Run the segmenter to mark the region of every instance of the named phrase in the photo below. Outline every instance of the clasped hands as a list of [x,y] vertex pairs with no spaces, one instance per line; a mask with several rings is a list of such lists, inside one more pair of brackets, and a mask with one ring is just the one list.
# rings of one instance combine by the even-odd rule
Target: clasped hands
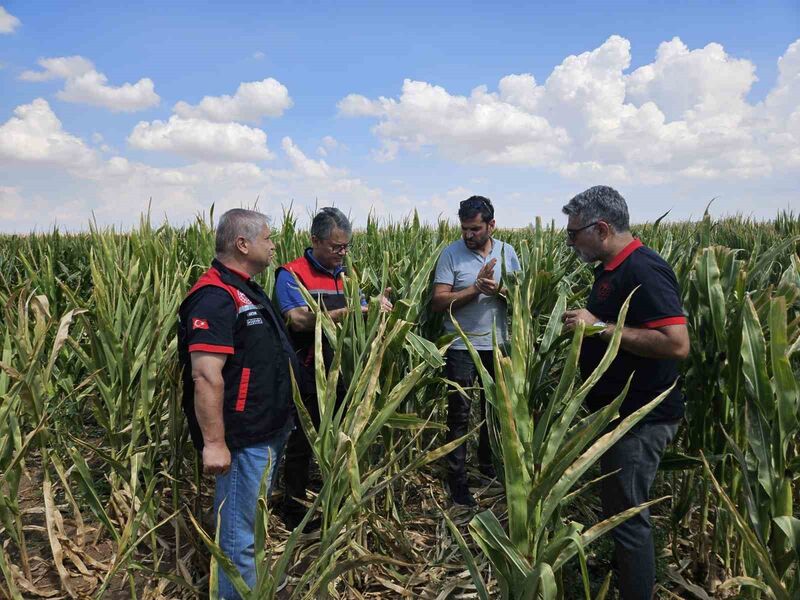
[[494,296],[500,293],[500,286],[494,279],[494,270],[497,260],[493,258],[488,262],[482,266],[478,273],[475,284],[476,289],[482,294],[489,296]]

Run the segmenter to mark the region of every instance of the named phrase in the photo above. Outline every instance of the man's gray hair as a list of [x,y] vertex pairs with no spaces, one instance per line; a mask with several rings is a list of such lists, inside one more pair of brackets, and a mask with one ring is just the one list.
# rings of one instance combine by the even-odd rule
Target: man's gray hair
[[625,232],[629,230],[629,213],[625,199],[613,188],[606,186],[594,186],[573,197],[561,210],[567,215],[573,215],[579,218],[584,225],[600,220],[604,221],[613,227],[616,232]]
[[220,218],[217,225],[215,245],[215,252],[220,255],[231,255],[234,251],[237,238],[242,237],[249,241],[254,240],[262,231],[264,227],[269,225],[268,217],[261,213],[246,209],[237,208],[226,211]]
[[352,227],[350,222],[346,215],[338,209],[333,207],[324,207],[314,216],[311,226],[311,235],[321,240],[329,239],[332,233],[334,228],[338,228],[345,232],[348,236],[352,234]]

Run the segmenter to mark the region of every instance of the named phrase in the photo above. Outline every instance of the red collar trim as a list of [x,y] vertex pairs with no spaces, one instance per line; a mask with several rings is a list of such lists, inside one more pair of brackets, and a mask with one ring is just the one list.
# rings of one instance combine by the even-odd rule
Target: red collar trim
[[604,266],[604,271],[613,271],[618,267],[637,249],[643,246],[643,243],[637,238],[636,238],[624,248],[610,261]]
[[251,280],[252,278],[250,275],[242,271],[233,268],[219,261],[219,265],[220,264],[226,269],[232,273],[247,281]]
[[228,266],[228,270],[240,277],[246,281],[248,281],[253,278],[248,274],[241,271],[239,271]]

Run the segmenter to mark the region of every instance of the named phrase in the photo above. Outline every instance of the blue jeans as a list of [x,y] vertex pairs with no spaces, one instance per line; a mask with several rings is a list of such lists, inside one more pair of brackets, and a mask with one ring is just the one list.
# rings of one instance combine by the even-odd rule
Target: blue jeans
[[[225,554],[231,559],[246,583],[252,588],[256,582],[256,574],[254,532],[257,503],[262,478],[267,468],[266,489],[267,497],[271,490],[286,440],[291,429],[291,420],[286,428],[262,443],[231,451],[231,466],[227,473],[216,477],[214,508],[214,514],[219,516],[219,543]],[[240,600],[240,596],[222,569],[218,567],[219,585],[219,597],[227,600]]]
[[[601,481],[601,496],[604,519],[648,501],[650,489],[655,477],[663,451],[675,435],[680,421],[638,423],[601,457],[601,474],[620,471]],[[619,580],[619,589],[622,600],[651,600],[655,583],[655,553],[649,511],[645,509],[611,530],[615,545],[615,567]]]

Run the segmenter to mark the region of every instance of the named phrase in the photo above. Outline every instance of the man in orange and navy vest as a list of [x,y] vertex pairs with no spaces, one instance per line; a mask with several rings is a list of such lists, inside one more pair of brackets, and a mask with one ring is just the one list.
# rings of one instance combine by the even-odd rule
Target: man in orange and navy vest
[[[276,275],[275,296],[281,312],[286,319],[299,366],[296,378],[305,405],[315,425],[319,426],[320,419],[316,393],[314,371],[314,334],[316,318],[301,294],[295,276],[319,303],[335,322],[341,320],[347,312],[342,276],[345,272],[344,258],[349,249],[352,236],[352,227],[346,215],[336,208],[324,207],[313,218],[311,229],[312,246],[306,249],[303,255],[279,268]],[[297,499],[305,499],[309,478],[309,467],[312,450],[302,428],[299,424],[291,434],[287,445],[284,472],[285,494],[283,513],[284,523],[293,530],[305,515],[306,509]],[[323,354],[326,370],[330,367],[333,357],[333,350],[323,335]],[[337,406],[344,398],[347,383],[340,378],[337,391]],[[391,310],[392,306],[386,296],[392,291],[388,287],[380,298],[382,310]],[[362,296],[362,311],[366,310],[366,301]],[[318,523],[312,520],[311,529]]]
[[[572,198],[562,209],[568,217],[567,244],[583,261],[598,264],[594,272],[595,279],[585,308],[569,310],[562,316],[566,330],[573,330],[579,322],[603,327],[599,334],[583,340],[579,361],[582,375],[587,378],[599,364],[618,325],[615,321],[624,301],[634,291],[622,331],[619,351],[615,359],[587,396],[588,408],[594,412],[607,405],[622,392],[631,376],[631,384],[619,411],[621,417],[626,417],[669,389],[679,377],[678,362],[688,355],[690,342],[677,279],[671,267],[653,250],[631,235],[627,203],[617,191],[607,186],[595,186]],[[684,412],[684,398],[677,384],[662,401],[601,457],[601,497],[604,519],[646,502],[664,449],[675,435]],[[649,511],[645,509],[614,528],[611,533],[615,543],[615,567],[621,599],[626,600],[651,600],[655,583],[655,558]]]
[[[202,456],[204,473],[215,475],[214,515],[218,517],[220,545],[250,587],[256,584],[254,528],[261,482],[265,479],[268,496],[293,419],[290,369],[297,371],[294,352],[283,321],[275,311],[264,291],[252,278],[264,270],[273,258],[275,245],[265,216],[253,211],[234,208],[221,216],[216,233],[216,259],[191,289],[179,309],[179,353],[183,374],[183,405],[193,442]],[[229,600],[241,598],[221,568],[218,572],[220,597]]]

